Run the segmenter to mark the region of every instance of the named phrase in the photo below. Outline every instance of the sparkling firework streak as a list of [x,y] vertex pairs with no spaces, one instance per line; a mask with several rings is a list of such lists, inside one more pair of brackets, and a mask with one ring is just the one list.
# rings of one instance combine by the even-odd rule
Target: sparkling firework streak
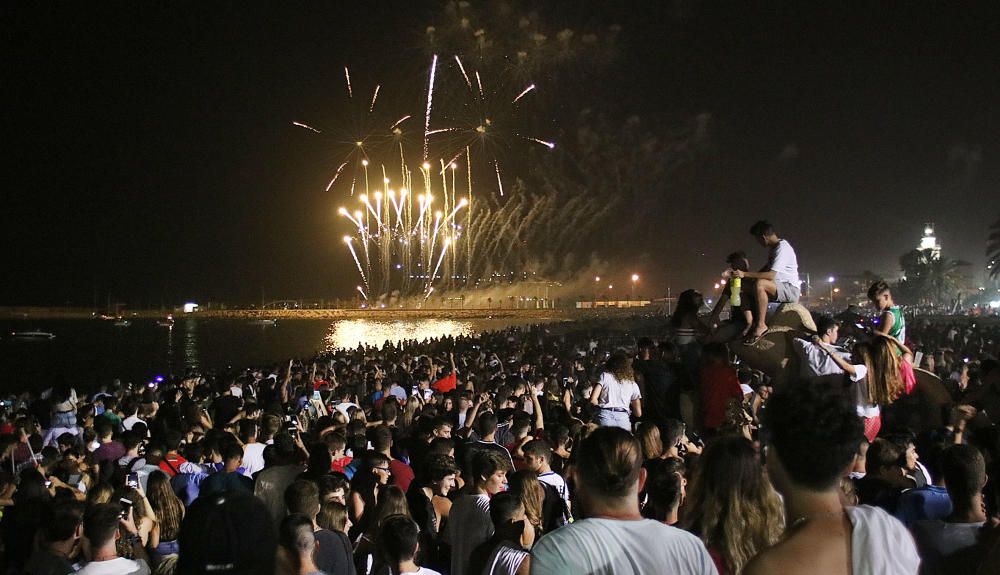
[[326,187],[325,191],[329,192],[331,188],[334,184],[340,175],[342,171],[347,164],[347,162],[343,162],[338,168],[335,173],[333,177],[330,181]]
[[348,95],[349,98],[353,98],[350,75],[349,70],[347,66],[345,66],[344,69],[345,76]]
[[432,109],[433,95],[437,62],[438,58],[436,54],[433,55],[429,78],[425,118],[423,157],[424,161],[427,161],[429,156],[429,149],[428,136]]
[[470,90],[472,89],[472,85],[469,76],[468,76],[464,67],[458,55],[455,55],[455,59],[458,65],[462,75],[467,85]]
[[549,148],[550,150],[555,148],[555,143],[542,140],[537,138],[525,136],[520,136],[525,139],[545,146]]
[[405,115],[398,120],[393,124],[391,125],[389,129],[390,131],[394,131],[400,124],[407,120],[411,118],[411,116],[409,115]]
[[362,286],[358,285],[357,287],[356,285],[356,290],[360,293],[364,300],[368,301],[368,297],[365,292]]
[[295,126],[309,130],[314,132],[318,134],[322,134],[322,131],[319,130],[313,127],[306,124],[295,121],[291,122]]
[[371,102],[369,109],[369,113],[373,112],[380,89],[380,85],[376,85]]
[[370,286],[368,285],[368,281],[356,252],[353,245],[352,238],[349,236],[345,236],[344,241],[347,245],[356,264],[359,272],[365,285],[369,287],[370,291]]
[[532,84],[526,88],[513,99],[512,103],[516,103],[523,97],[536,88],[535,84]]

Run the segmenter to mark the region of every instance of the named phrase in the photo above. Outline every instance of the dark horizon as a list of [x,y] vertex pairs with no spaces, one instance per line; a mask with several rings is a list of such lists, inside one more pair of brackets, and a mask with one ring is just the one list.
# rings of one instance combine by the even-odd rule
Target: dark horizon
[[[385,97],[419,106],[427,64],[424,29],[442,19],[442,1],[407,4],[207,7],[113,5],[60,7],[11,4],[3,6],[4,47],[9,63],[4,84],[3,125],[7,134],[3,239],[7,255],[0,305],[103,305],[110,292],[115,300],[154,307],[189,300],[252,303],[262,298],[350,298],[359,279],[349,254],[343,249],[344,221],[335,214],[343,199],[323,191],[334,167],[323,143],[291,125],[292,121],[338,122],[334,99],[343,88],[343,65],[350,65],[360,84],[385,83]],[[644,129],[659,136],[703,120],[704,144],[693,159],[656,189],[649,219],[625,241],[626,215],[590,243],[582,242],[578,259],[606,261],[605,274],[641,273],[648,293],[710,285],[730,251],[744,249],[755,265],[767,256],[746,232],[752,221],[766,217],[797,248],[801,270],[819,277],[868,271],[892,275],[901,254],[917,246],[925,222],[934,222],[944,257],[969,261],[976,281],[982,277],[988,225],[999,216],[1000,80],[993,71],[996,9],[990,3],[866,8],[740,4],[693,2],[597,4],[571,12],[555,7],[537,8],[547,31],[606,32],[610,23],[621,26],[616,60],[606,68],[583,62],[537,79],[539,92],[558,95],[549,118],[535,119],[558,143],[572,136],[580,109],[597,108],[618,122],[637,115]],[[533,156],[511,166],[511,179],[538,169]]]

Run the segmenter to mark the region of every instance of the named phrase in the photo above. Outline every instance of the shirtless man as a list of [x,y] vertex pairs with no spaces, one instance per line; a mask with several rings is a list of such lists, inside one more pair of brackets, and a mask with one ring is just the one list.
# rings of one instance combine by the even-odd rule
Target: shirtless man
[[881,509],[865,505],[845,508],[838,484],[852,466],[863,437],[863,426],[852,405],[845,396],[826,386],[786,385],[770,398],[764,421],[771,432],[766,454],[768,473],[775,487],[783,496],[787,525],[784,540],[756,556],[743,571],[747,575],[774,573],[797,575],[867,573],[892,574],[915,574],[920,561],[913,539],[903,524]]

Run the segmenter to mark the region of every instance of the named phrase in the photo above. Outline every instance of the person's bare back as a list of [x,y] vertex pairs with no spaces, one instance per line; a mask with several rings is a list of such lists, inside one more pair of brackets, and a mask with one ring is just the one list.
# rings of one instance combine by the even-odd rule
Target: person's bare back
[[750,562],[744,571],[744,575],[751,575],[781,573],[787,575],[850,574],[852,570],[851,540],[852,526],[846,513],[821,517],[808,518],[799,525],[790,527],[790,535],[779,543],[761,553]]

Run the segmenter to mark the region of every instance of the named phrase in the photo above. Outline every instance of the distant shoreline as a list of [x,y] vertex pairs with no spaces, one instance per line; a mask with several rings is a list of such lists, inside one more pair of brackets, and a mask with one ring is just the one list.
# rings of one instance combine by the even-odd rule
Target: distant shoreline
[[[620,317],[655,313],[658,308],[612,308],[595,310],[589,309],[457,309],[412,309],[389,308],[385,309],[323,309],[261,310],[204,310],[188,314],[173,313],[174,318],[179,319],[186,317],[228,319],[392,319],[398,318],[415,319],[506,319],[571,320],[602,317]],[[46,307],[0,307],[0,320],[39,320],[70,319],[89,320],[96,317],[93,309]],[[161,319],[171,312],[159,310],[138,310],[122,313],[124,319]]]

